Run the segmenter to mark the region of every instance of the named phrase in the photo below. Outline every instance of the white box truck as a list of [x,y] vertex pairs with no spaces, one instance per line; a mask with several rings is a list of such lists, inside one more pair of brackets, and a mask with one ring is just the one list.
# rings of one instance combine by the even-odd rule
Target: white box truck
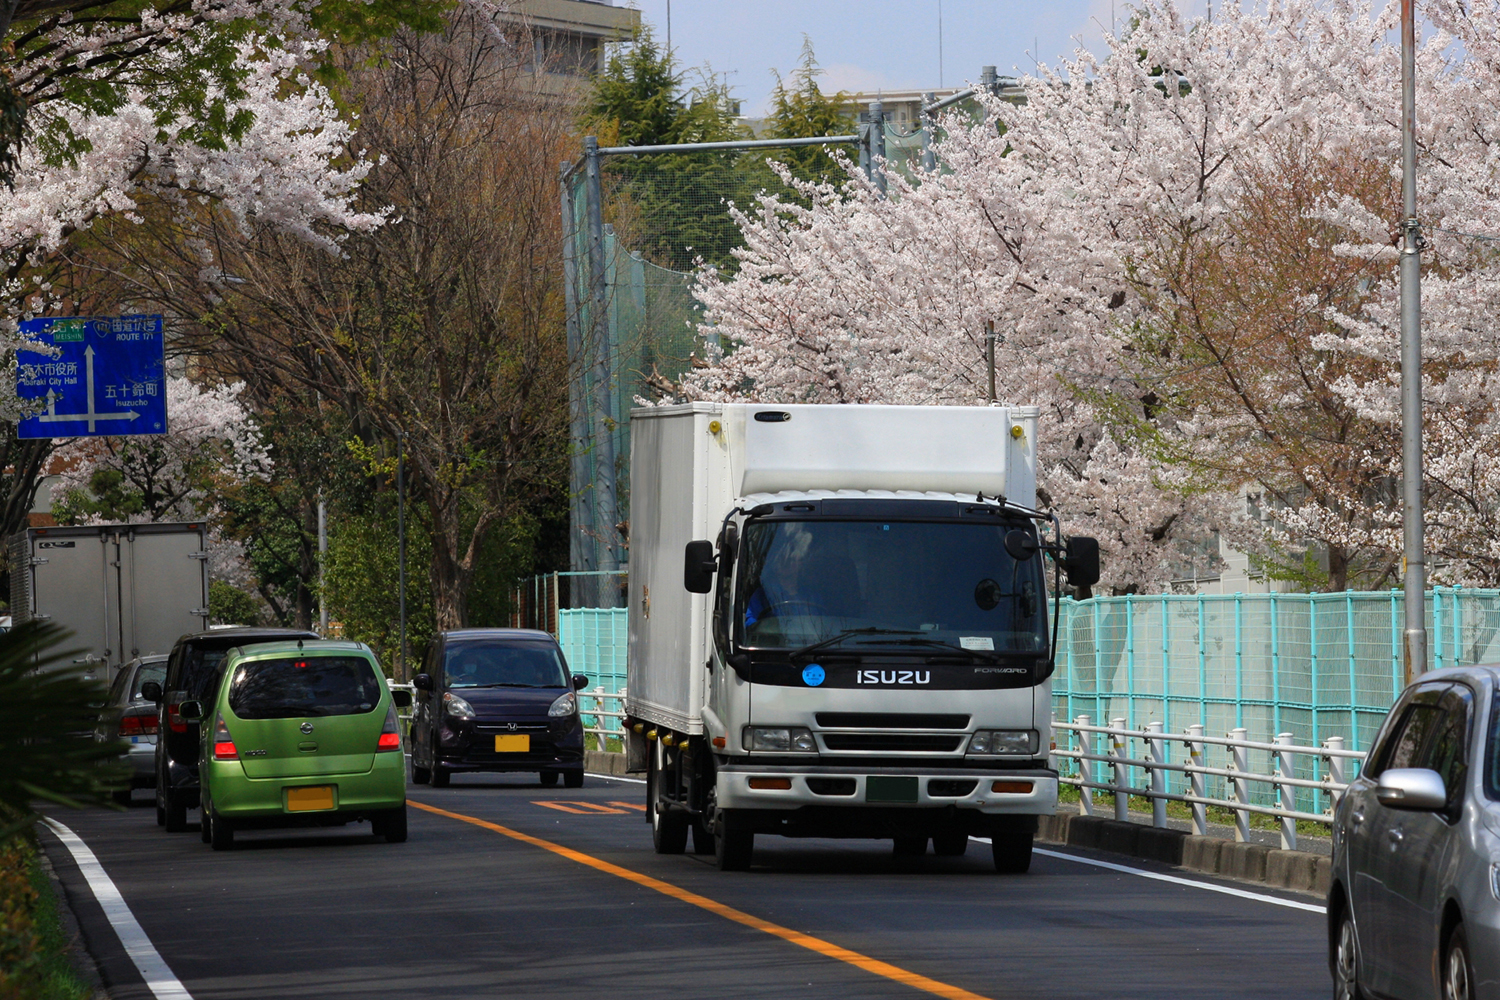
[[68,647],[81,649],[75,662],[86,664],[97,680],[110,683],[117,668],[137,656],[169,653],[179,636],[209,628],[206,527],[203,523],[154,523],[28,528],[10,538],[11,610],[15,626],[31,620],[47,620],[73,632]]
[[963,854],[971,835],[990,837],[998,871],[1026,871],[1037,817],[1055,809],[1058,776],[1049,768],[1052,653],[1044,556],[1050,556],[1072,586],[1091,586],[1098,578],[1098,547],[1092,538],[1063,539],[1057,519],[1035,510],[1037,408],[699,403],[632,411],[627,767],[647,774],[647,814],[659,853],[712,849],[724,870],[749,867],[755,835],[890,838],[899,854]]

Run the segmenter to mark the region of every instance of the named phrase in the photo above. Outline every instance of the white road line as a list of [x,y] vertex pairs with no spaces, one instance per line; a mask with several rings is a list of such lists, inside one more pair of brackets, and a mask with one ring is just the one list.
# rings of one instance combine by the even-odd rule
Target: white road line
[[610,774],[604,774],[596,772],[586,772],[592,777],[600,778],[623,782],[642,784],[647,782],[643,779],[639,779]]
[[44,822],[58,837],[71,853],[127,953],[158,1000],[192,1000],[192,996],[174,975],[152,943],[124,900],[122,895],[86,843],[67,827],[51,818],[44,818]]
[[[1222,885],[1148,871],[1085,857],[1037,848],[1033,848],[1034,853],[1049,857],[1154,880],[1196,888],[1299,910],[1321,914],[1326,913],[1326,908],[1321,905],[1306,903]],[[973,838],[988,844],[988,839]]]

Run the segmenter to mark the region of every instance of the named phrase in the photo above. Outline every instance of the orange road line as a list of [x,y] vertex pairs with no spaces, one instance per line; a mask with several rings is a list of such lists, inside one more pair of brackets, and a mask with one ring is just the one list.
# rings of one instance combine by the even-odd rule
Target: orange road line
[[533,800],[533,804],[569,813],[587,815],[618,815],[625,814],[625,810],[614,808],[604,805],[581,800],[564,803],[564,802],[545,800]]
[[408,798],[408,804],[424,811],[471,824],[540,848],[607,874],[613,875],[820,954],[852,965],[865,971],[949,1000],[988,1000],[980,995],[915,973],[789,928],[773,923],[671,884],[550,841],[474,817],[449,811]]
[[634,802],[614,801],[609,801],[609,805],[645,812],[645,808],[644,804]]

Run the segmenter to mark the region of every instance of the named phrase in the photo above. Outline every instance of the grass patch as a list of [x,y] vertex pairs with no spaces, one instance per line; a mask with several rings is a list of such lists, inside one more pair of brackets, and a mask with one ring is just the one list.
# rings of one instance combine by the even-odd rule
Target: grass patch
[[63,930],[54,888],[33,845],[17,837],[0,849],[0,1000],[87,1000],[92,990],[77,976],[68,959],[69,941]]
[[[617,753],[624,751],[623,738],[610,736],[605,741],[604,752]],[[598,735],[588,732],[585,737],[585,749],[592,751],[600,750]]]

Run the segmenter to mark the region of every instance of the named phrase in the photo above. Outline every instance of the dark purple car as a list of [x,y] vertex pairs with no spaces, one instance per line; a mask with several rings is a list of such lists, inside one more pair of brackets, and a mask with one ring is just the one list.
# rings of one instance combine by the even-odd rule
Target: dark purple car
[[588,683],[583,675],[570,675],[562,651],[548,632],[519,629],[465,629],[440,633],[434,640],[423,669],[414,679],[416,703],[411,725],[412,781],[446,787],[453,772],[537,772],[543,785],[553,785],[561,775],[567,788],[582,787],[584,775],[584,732],[575,691]]

